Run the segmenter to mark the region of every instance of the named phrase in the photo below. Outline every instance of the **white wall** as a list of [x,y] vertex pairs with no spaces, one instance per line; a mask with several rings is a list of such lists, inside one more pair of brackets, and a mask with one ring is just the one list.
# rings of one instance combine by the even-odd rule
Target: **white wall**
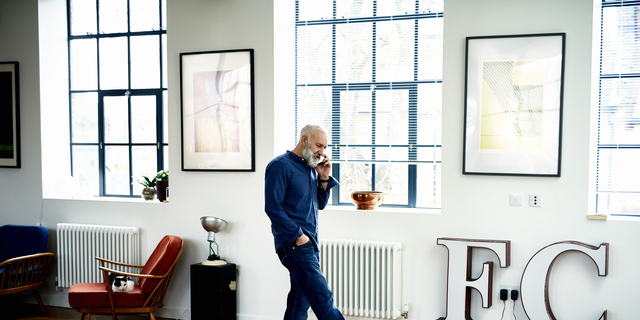
[[[640,280],[635,269],[639,263],[640,241],[636,222],[587,220],[591,71],[592,2],[585,0],[445,0],[445,22],[443,108],[443,209],[441,214],[392,213],[381,210],[370,212],[340,209],[327,210],[321,214],[321,237],[330,237],[391,240],[403,242],[403,300],[412,304],[410,319],[434,319],[445,316],[447,249],[435,244],[438,237],[511,240],[511,267],[504,269],[494,268],[494,285],[518,285],[523,270],[530,257],[546,245],[563,240],[574,240],[596,245],[605,242],[611,243],[609,276],[597,278],[594,264],[584,255],[569,253],[558,258],[551,274],[551,304],[558,319],[595,319],[607,308],[611,319],[636,319],[638,313],[629,301],[637,301]],[[164,234],[175,234],[185,239],[185,249],[160,316],[177,317],[189,307],[189,265],[205,259],[207,251],[206,233],[199,225],[199,216],[216,215],[230,222],[229,228],[217,236],[222,256],[240,266],[238,289],[238,319],[280,319],[283,313],[289,278],[273,252],[269,221],[263,211],[263,183],[264,167],[283,143],[273,137],[280,137],[276,106],[280,111],[280,89],[273,79],[280,74],[273,65],[280,47],[274,48],[274,3],[283,4],[281,0],[196,0],[168,1],[169,103],[171,202],[167,204],[111,201],[42,199],[41,145],[40,105],[38,72],[38,0],[16,1],[0,0],[0,61],[20,60],[23,163],[22,169],[0,169],[0,224],[14,223],[35,224],[41,221],[52,232],[58,222],[141,226],[143,255],[147,256]],[[560,179],[461,175],[465,36],[539,33],[567,32],[565,76],[562,171]],[[256,106],[256,173],[180,172],[180,149],[179,53],[187,52],[244,48],[255,48]],[[481,309],[479,295],[473,294],[472,319],[499,319],[503,307],[495,289],[492,309]],[[509,193],[543,194],[543,208],[509,207]],[[55,292],[51,275],[49,287],[41,291],[45,304],[66,306],[66,292]],[[497,261],[495,255],[476,249],[474,262]],[[519,302],[516,312],[519,319],[526,319]],[[56,236],[53,231],[49,247],[54,250]],[[478,276],[479,269],[476,265],[473,275]],[[61,0],[39,0],[43,3]]]

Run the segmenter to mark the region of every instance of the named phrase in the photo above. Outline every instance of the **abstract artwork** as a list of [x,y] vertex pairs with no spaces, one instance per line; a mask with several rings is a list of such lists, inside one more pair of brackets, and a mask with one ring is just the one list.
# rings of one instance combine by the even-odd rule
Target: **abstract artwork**
[[181,53],[182,145],[182,171],[254,171],[254,112],[253,83],[253,49],[242,50]]
[[537,34],[539,35],[467,37],[466,70],[465,127],[463,157],[463,174],[529,175],[560,176],[561,121],[562,109],[562,85],[564,58],[564,34]]

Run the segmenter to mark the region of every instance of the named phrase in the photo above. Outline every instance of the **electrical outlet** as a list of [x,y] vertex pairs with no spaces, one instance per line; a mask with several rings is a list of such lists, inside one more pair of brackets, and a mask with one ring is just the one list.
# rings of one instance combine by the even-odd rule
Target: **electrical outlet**
[[530,195],[529,198],[529,205],[532,207],[540,207],[542,204],[542,200],[541,195]]
[[522,206],[522,195],[520,194],[510,194],[510,205],[513,206]]
[[507,300],[510,300],[511,298],[512,290],[516,290],[516,291],[520,292],[520,290],[519,286],[515,285],[500,285],[500,289],[506,289],[508,293],[507,296]]

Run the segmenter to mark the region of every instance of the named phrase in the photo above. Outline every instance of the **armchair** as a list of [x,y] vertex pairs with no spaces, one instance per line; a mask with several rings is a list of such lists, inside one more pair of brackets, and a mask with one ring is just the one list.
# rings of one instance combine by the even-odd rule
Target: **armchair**
[[46,283],[46,277],[52,265],[54,257],[53,253],[45,252],[48,239],[48,232],[46,228],[37,226],[9,225],[0,226],[0,296],[29,291],[33,292],[41,308],[44,309],[42,301],[37,289],[43,287]]
[[[99,268],[102,272],[104,281],[100,283],[81,283],[71,286],[68,293],[69,305],[82,314],[81,319],[90,320],[92,314],[111,314],[114,320],[116,320],[116,314],[137,314],[144,313],[149,314],[151,319],[155,320],[154,312],[163,305],[162,303],[177,261],[183,249],[183,240],[176,236],[167,235],[161,240],[147,261],[144,266],[127,264],[95,257],[101,263]],[[112,273],[139,278],[139,284],[134,286],[133,292],[113,292],[108,277],[108,273]],[[129,267],[141,268],[140,274],[136,274],[124,272],[105,267],[105,263]]]

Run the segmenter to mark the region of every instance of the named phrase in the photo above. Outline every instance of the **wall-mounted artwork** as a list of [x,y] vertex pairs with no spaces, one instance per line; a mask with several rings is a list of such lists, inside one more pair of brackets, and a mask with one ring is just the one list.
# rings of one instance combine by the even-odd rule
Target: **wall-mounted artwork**
[[467,37],[466,56],[465,116],[463,155],[463,174],[521,175],[526,176],[560,176],[564,55],[565,33],[505,36]]
[[182,163],[182,171],[255,171],[254,102],[253,49],[240,50],[180,53],[181,85]]
[[18,62],[0,62],[0,167],[17,168],[21,168],[20,128],[19,105],[19,93]]

